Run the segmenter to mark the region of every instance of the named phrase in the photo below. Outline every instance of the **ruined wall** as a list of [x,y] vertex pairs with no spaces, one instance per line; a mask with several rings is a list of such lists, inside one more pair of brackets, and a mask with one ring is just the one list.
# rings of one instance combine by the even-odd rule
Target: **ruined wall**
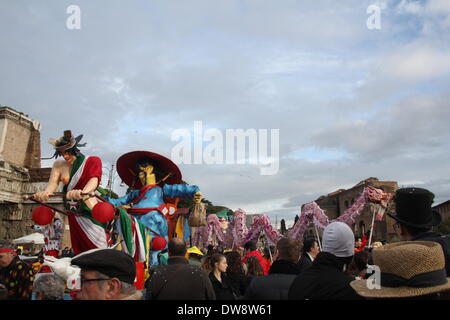
[[0,107],[0,158],[12,165],[29,168],[40,168],[40,158],[41,154],[40,149],[40,123],[29,118],[25,115],[7,107]]

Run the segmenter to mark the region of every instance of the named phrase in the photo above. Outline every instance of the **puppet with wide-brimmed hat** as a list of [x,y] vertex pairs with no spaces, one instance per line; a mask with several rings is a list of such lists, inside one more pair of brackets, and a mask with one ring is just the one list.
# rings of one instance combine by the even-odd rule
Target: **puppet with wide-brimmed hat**
[[[107,198],[108,202],[116,206],[127,206],[126,212],[124,208],[120,209],[121,217],[120,221],[127,218],[127,214],[136,219],[150,230],[154,237],[152,241],[152,248],[155,249],[153,242],[158,235],[169,240],[169,228],[174,229],[183,230],[183,234],[177,236],[187,240],[190,234],[190,230],[186,219],[172,219],[175,213],[177,201],[174,203],[168,203],[168,199],[194,199],[195,202],[200,202],[201,198],[201,194],[198,187],[193,185],[182,184],[182,176],[180,171],[176,164],[169,159],[159,154],[148,151],[134,151],[122,155],[117,161],[117,171],[122,180],[132,189],[129,193],[122,197],[117,199]],[[154,265],[157,264],[157,254],[162,249],[158,244],[157,249],[152,251],[150,264]],[[123,232],[122,236],[126,237],[127,232]],[[184,224],[181,228],[178,224]]]
[[55,152],[53,156],[49,158],[42,158],[45,160],[56,158],[61,155],[65,152],[69,153],[75,156],[80,156],[81,154],[79,147],[84,147],[87,143],[79,144],[84,135],[79,135],[76,137],[73,136],[71,130],[65,130],[63,136],[59,138],[55,139],[49,139],[48,143],[54,146]]
[[182,182],[182,176],[178,166],[169,159],[159,154],[148,151],[133,151],[135,152],[130,152],[123,155],[117,160],[117,171],[123,182],[133,189],[141,189],[146,183],[142,184],[142,179],[139,178],[139,174],[142,170],[141,169],[150,165],[153,167],[152,172],[155,176],[155,184],[161,186],[165,184],[178,184]]
[[55,152],[53,156],[47,159],[57,158],[62,155],[65,160],[56,160],[52,168],[52,172],[46,189],[33,195],[33,199],[43,203],[48,201],[50,196],[57,190],[61,181],[64,185],[63,192],[66,209],[72,213],[68,215],[72,248],[74,248],[75,255],[91,249],[100,248],[105,248],[108,246],[107,239],[107,235],[105,231],[105,224],[99,222],[92,217],[92,209],[98,202],[96,198],[85,195],[95,192],[100,185],[102,174],[102,163],[100,158],[95,156],[85,156],[80,152],[79,147],[83,147],[87,144],[80,144],[83,135],[74,136],[71,130],[65,130],[62,137],[55,139],[50,139],[49,142],[54,148]]

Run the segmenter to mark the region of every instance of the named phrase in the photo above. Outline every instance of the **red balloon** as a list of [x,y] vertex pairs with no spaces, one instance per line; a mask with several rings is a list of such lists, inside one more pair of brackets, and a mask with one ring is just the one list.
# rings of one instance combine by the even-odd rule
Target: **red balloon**
[[114,206],[111,204],[107,202],[99,202],[93,207],[92,211],[92,215],[94,219],[101,223],[105,223],[110,221],[114,218],[115,212]]
[[160,236],[156,236],[152,241],[152,248],[154,251],[158,251],[163,249],[166,247],[167,243],[166,239],[165,238]]
[[51,209],[45,206],[40,206],[36,208],[35,208],[32,213],[32,220],[38,225],[47,225],[51,223],[53,219],[55,214],[54,213]]

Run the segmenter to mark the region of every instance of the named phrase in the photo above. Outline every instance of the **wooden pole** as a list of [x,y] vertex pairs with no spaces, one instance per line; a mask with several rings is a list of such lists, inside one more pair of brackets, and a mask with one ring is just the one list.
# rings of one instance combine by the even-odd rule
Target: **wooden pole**
[[321,252],[322,250],[322,248],[320,239],[318,231],[317,226],[314,224],[316,235],[320,250]]
[[374,210],[372,219],[372,223],[370,233],[369,242],[368,247],[372,246],[371,245],[372,238],[374,226],[374,222],[375,218],[376,210]]

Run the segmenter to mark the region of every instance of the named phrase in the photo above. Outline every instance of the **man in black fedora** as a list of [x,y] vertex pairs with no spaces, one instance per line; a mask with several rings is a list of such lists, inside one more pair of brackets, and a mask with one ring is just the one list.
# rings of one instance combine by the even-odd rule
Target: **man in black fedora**
[[436,232],[432,232],[432,227],[437,226],[441,223],[442,219],[440,214],[436,211],[432,210],[432,205],[434,197],[433,193],[425,188],[404,188],[398,189],[395,195],[396,211],[396,215],[388,214],[397,221],[394,225],[395,232],[399,232],[403,241],[433,241],[439,243],[442,247],[445,256],[447,277],[450,277],[450,236],[444,236]]

